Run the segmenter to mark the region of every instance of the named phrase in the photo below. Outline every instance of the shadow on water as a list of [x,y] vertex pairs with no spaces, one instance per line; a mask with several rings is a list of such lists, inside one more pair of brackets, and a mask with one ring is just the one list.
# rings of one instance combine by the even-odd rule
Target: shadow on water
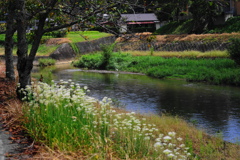
[[190,83],[179,80],[160,80],[141,75],[122,74],[114,73],[110,74],[102,73],[85,72],[78,69],[68,69],[64,68],[60,69],[52,70],[52,76],[48,75],[47,76],[57,81],[61,79],[66,80],[71,79],[75,82],[83,86],[87,86],[91,91],[89,95],[99,99],[101,99],[106,96],[112,98],[119,106],[123,107],[127,110],[143,113],[150,113],[161,114],[162,110],[171,114],[180,116],[189,121],[194,123],[198,127],[203,128],[210,134],[222,133],[224,139],[231,142],[240,142],[240,88],[238,87],[209,85],[197,83]]

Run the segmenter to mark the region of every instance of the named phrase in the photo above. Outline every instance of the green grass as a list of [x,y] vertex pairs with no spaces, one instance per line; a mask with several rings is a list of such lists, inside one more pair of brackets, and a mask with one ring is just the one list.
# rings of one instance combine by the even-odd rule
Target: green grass
[[49,55],[57,49],[60,45],[52,45],[48,46],[48,45],[43,44],[41,45],[40,45],[37,52],[37,56],[45,56]]
[[39,66],[42,67],[55,65],[56,61],[55,59],[47,58],[41,58],[37,61],[39,62]]
[[88,40],[92,40],[104,37],[110,36],[112,34],[96,31],[78,31],[74,32],[72,31],[68,33],[66,37],[67,38],[73,43],[81,42],[84,41]]
[[28,100],[25,104],[23,108],[25,122],[23,123],[31,136],[35,142],[41,143],[54,150],[60,151],[63,159],[65,155],[69,159],[155,159],[168,160],[173,158],[178,159],[192,159],[231,158],[233,159],[239,156],[239,146],[231,144],[225,144],[221,139],[207,136],[206,134],[189,125],[183,120],[177,117],[165,116],[160,117],[155,115],[140,115],[133,112],[129,113],[113,108],[111,99],[104,97],[102,101],[98,101],[90,97],[86,96],[87,87],[81,87],[70,80],[67,82],[61,81],[57,84],[52,82],[52,86],[45,83],[32,84],[32,87],[28,86],[25,99]]
[[216,50],[214,51],[201,52],[199,51],[184,51],[180,52],[166,51],[123,51],[120,53],[129,53],[134,56],[147,56],[152,55],[152,56],[169,57],[186,58],[229,58],[229,55],[227,51],[220,51]]
[[[232,60],[228,58],[197,58],[193,57],[189,58],[178,58],[174,57],[169,58],[165,58],[157,56],[133,56],[129,54],[117,53],[112,53],[107,64],[106,69],[111,70],[138,72],[143,73],[149,76],[159,78],[180,78],[185,79],[188,81],[202,82],[206,82],[212,84],[222,85],[223,84],[240,86],[240,67]],[[81,57],[73,63],[74,66],[83,68],[98,69],[103,60],[103,56],[99,53],[93,55],[85,55]]]

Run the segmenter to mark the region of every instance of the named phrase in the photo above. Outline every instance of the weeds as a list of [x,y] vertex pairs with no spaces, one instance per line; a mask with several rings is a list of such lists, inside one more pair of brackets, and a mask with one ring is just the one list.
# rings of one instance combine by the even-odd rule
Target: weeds
[[48,66],[55,65],[56,61],[55,59],[47,58],[41,58],[37,61],[39,62],[39,66],[42,67]]
[[80,50],[75,43],[70,43],[70,45],[73,50],[76,54],[80,54],[81,53]]

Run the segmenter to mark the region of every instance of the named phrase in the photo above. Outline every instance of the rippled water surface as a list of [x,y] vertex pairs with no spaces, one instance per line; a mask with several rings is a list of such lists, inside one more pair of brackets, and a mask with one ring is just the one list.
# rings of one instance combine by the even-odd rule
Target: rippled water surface
[[200,127],[205,129],[210,134],[215,134],[219,133],[223,135],[224,139],[231,142],[240,142],[240,87],[220,86],[208,85],[197,83],[190,83],[180,80],[164,80],[154,79],[146,76],[140,75],[123,74],[113,73],[109,74],[105,73],[84,72],[79,69],[64,69],[54,71],[54,79],[57,81],[61,79],[66,80],[71,79],[75,82],[83,86],[87,86],[91,91],[89,95],[99,99],[101,99],[106,96],[112,98],[118,106],[123,107],[127,110],[144,113],[149,112],[159,114],[163,111],[175,115],[181,116]]

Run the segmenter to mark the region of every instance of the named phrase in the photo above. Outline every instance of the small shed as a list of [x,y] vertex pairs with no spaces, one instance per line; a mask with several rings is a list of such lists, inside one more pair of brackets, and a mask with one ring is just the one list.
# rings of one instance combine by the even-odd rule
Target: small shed
[[120,25],[121,25],[120,32],[123,33],[129,31],[136,33],[137,32],[153,32],[159,28],[160,28],[160,23],[157,17],[154,13],[142,13],[138,14],[121,14],[121,18]]

